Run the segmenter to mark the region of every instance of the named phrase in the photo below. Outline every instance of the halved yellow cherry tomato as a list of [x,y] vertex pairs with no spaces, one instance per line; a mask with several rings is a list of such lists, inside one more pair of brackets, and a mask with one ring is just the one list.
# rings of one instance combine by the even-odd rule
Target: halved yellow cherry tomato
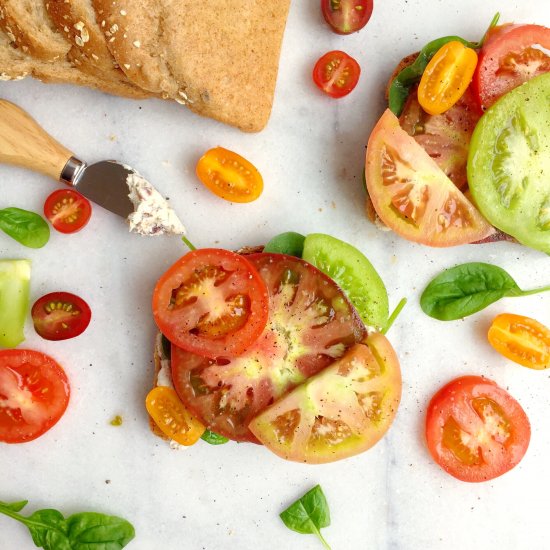
[[440,48],[430,61],[423,74],[418,90],[418,99],[420,104],[425,111],[432,115],[442,114],[456,104],[466,91],[473,77],[477,65],[478,57],[475,50],[468,48],[458,41],[451,41]]
[[205,426],[194,417],[186,408],[180,400],[175,391],[171,387],[158,386],[149,392],[146,398],[146,408],[149,414],[159,428],[166,436],[180,444],[186,446],[190,446],[196,443],[205,431]]
[[527,317],[513,314],[501,314],[495,318],[488,332],[488,339],[491,345],[502,355],[519,364],[533,369],[542,370],[550,367],[550,330],[538,321]]
[[217,147],[207,151],[197,164],[196,171],[198,177],[205,186],[216,195],[228,201],[243,203],[254,201],[259,197],[263,190],[263,180],[261,175],[258,171],[249,161],[237,154],[221,147]]

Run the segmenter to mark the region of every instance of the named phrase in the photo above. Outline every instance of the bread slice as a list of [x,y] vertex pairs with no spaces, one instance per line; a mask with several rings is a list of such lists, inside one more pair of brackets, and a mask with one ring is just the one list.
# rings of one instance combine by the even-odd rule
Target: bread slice
[[272,106],[281,44],[290,0],[211,0],[207,2],[192,0],[92,0],[96,11],[97,20],[104,31],[113,56],[130,80],[140,87],[176,100],[198,113],[238,127],[245,131],[259,131],[266,125]]

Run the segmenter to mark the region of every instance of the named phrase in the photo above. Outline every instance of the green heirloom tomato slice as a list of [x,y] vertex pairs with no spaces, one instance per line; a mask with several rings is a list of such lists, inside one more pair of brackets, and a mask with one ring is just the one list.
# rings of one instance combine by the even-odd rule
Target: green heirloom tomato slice
[[24,332],[24,325],[29,305],[31,262],[27,260],[1,260],[0,265],[0,347],[14,348],[25,339]]
[[487,219],[496,227],[514,237],[520,242],[550,255],[550,72],[531,80],[505,95],[490,108],[480,120],[473,135],[468,163],[468,178],[471,192],[478,207]]
[[276,402],[252,421],[249,427],[256,437],[271,451],[284,459],[315,464],[331,462],[364,452],[380,440],[393,422],[401,397],[401,375],[398,359],[389,341],[380,333],[372,333],[365,342],[356,344],[341,359],[304,383]]
[[276,236],[267,243],[263,251],[266,253],[274,253],[285,254],[301,258],[303,250],[305,237],[299,233],[293,232],[286,232]]
[[380,329],[386,325],[389,314],[389,308],[387,291],[382,280],[368,259],[358,250],[350,244],[328,235],[320,234],[311,234],[306,237],[302,257],[332,278],[344,291],[366,324]]

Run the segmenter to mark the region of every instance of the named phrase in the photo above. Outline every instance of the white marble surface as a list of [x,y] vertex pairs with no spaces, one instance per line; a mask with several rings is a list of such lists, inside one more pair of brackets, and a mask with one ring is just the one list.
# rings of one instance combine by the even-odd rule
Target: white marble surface
[[[32,508],[54,506],[66,512],[94,509],[124,516],[134,523],[138,535],[129,548],[136,550],[319,549],[316,539],[286,530],[277,514],[316,482],[322,484],[331,506],[332,524],[324,533],[334,550],[548,549],[548,490],[550,486],[550,379],[546,372],[529,371],[503,359],[485,343],[486,328],[495,314],[504,311],[523,312],[550,326],[550,296],[543,295],[505,301],[468,320],[444,324],[427,318],[417,305],[420,292],[432,276],[454,263],[477,260],[494,262],[509,270],[525,288],[549,283],[549,257],[508,243],[435,250],[412,244],[375,229],[364,217],[361,175],[366,137],[383,108],[383,85],[399,59],[435,37],[456,33],[477,40],[497,9],[502,11],[504,20],[550,24],[548,0],[513,1],[491,0],[377,0],[373,19],[362,33],[347,37],[334,36],[324,25],[316,1],[294,0],[285,37],[275,108],[267,130],[251,136],[189,113],[177,105],[159,101],[133,102],[67,86],[46,86],[36,82],[0,83],[0,96],[15,101],[41,121],[45,128],[88,161],[117,157],[138,169],[165,193],[186,222],[191,240],[199,246],[215,245],[230,248],[258,244],[283,231],[326,232],[346,240],[363,250],[383,275],[393,307],[403,295],[410,301],[389,335],[401,358],[404,382],[402,403],[395,423],[386,438],[368,453],[339,463],[314,467],[284,462],[257,446],[229,444],[217,448],[202,444],[178,453],[150,434],[143,404],[153,373],[151,354],[155,328],[150,313],[151,290],[159,274],[186,250],[176,238],[146,239],[127,234],[119,219],[97,208],[87,229],[72,237],[54,233],[44,250],[31,251],[0,235],[0,258],[25,257],[33,259],[32,300],[54,289],[73,291],[85,297],[93,309],[93,322],[81,338],[53,344],[36,337],[28,318],[25,346],[45,351],[64,365],[72,383],[72,398],[64,419],[42,438],[24,445],[0,445],[0,500],[30,499]],[[532,424],[532,441],[525,459],[515,470],[494,481],[477,485],[461,483],[445,473],[431,461],[422,437],[425,408],[432,394],[447,380],[466,373],[484,374],[508,389],[524,405]],[[253,161],[265,177],[265,194],[252,205],[232,205],[212,196],[194,177],[194,164],[205,150],[218,144],[237,151]],[[344,49],[359,60],[364,71],[359,86],[348,98],[335,102],[318,93],[309,78],[315,60],[329,49]],[[39,211],[55,185],[40,176],[16,168],[0,167],[1,206],[13,205]],[[0,549],[21,550],[34,547],[25,528],[0,516]],[[112,427],[108,422],[118,413],[125,419],[122,427]]]

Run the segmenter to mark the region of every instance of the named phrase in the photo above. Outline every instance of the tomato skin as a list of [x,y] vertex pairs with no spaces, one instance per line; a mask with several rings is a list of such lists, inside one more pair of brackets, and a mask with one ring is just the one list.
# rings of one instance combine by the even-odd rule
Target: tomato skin
[[153,293],[153,315],[159,329],[172,343],[188,351],[209,357],[226,356],[238,356],[254,343],[264,329],[268,319],[268,294],[265,284],[252,264],[242,256],[223,249],[199,249],[186,254],[168,269],[159,279]]
[[550,71],[550,56],[541,49],[550,50],[550,29],[537,25],[506,25],[492,32],[482,48],[473,81],[473,85],[481,108],[485,110],[495,103],[500,97],[533,77]]
[[208,189],[218,196],[228,201],[240,203],[252,202],[260,196],[263,190],[263,178],[255,166],[243,157],[229,150],[220,147],[216,147],[206,152],[198,162],[196,169],[197,177]]
[[84,196],[72,189],[59,189],[50,194],[46,200],[44,206],[44,213],[57,231],[67,234],[78,232],[86,226],[91,217],[92,209],[90,202]]
[[335,50],[327,53],[318,60],[313,70],[313,80],[319,89],[331,97],[336,99],[341,98],[349,94],[356,86],[360,76],[361,70],[357,61],[344,52]]
[[473,77],[478,59],[476,51],[466,47],[458,41],[451,41],[446,44],[432,57],[423,74],[418,89],[418,99],[423,109],[431,115],[439,115],[449,110],[464,94],[468,88]]
[[81,298],[71,293],[65,292],[54,292],[43,296],[36,301],[32,308],[31,313],[35,330],[43,339],[57,341],[73,338],[83,333],[89,325],[91,318],[91,310],[87,303]]
[[531,318],[513,314],[501,314],[494,319],[488,333],[488,340],[492,347],[503,356],[523,366],[533,369],[540,370],[550,368],[550,330],[542,324]]
[[33,350],[17,349],[15,350],[0,350],[0,441],[7,443],[22,443],[34,440],[54,426],[63,415],[69,402],[70,390],[68,379],[62,367],[52,358],[42,353]]
[[479,376],[464,376],[448,383],[434,395],[428,407],[426,421],[426,437],[428,448],[435,462],[453,477],[466,482],[481,482],[496,478],[510,470],[518,464],[526,453],[529,444],[531,431],[529,421],[526,414],[518,402],[507,392],[492,381]]
[[354,33],[364,28],[372,16],[374,0],[321,0],[321,9],[325,20],[335,33],[345,35]]

